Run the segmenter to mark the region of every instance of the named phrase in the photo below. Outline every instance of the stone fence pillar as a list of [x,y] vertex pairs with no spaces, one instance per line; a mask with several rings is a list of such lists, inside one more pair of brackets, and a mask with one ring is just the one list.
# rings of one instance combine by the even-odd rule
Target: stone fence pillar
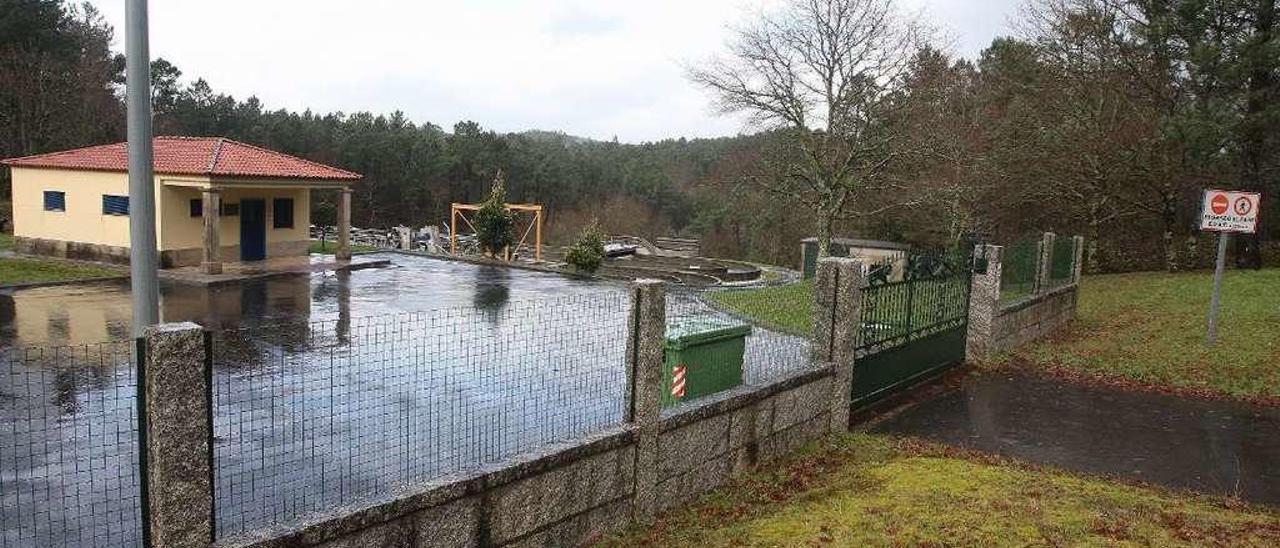
[[1037,270],[1034,285],[1034,294],[1040,294],[1049,290],[1050,286],[1052,258],[1053,258],[1053,250],[1056,238],[1055,234],[1051,232],[1044,232],[1042,238],[1042,242],[1040,248],[1040,252],[1037,264]]
[[139,376],[142,465],[143,486],[147,494],[143,526],[149,533],[150,545],[157,547],[203,547],[212,542],[214,533],[212,467],[211,375],[206,334],[198,324],[187,322],[146,327],[140,344],[142,372]]
[[338,225],[337,244],[335,252],[335,259],[340,260],[349,260],[352,258],[351,241],[351,212],[352,190],[348,187],[340,190],[340,200],[337,215]]
[[993,341],[995,319],[999,311],[1002,265],[1002,247],[996,245],[980,244],[975,247],[975,256],[985,260],[985,268],[972,274],[966,338],[966,360],[981,359],[989,354]]
[[1073,237],[1073,265],[1072,282],[1077,284],[1081,281],[1083,266],[1083,259],[1085,244],[1085,240],[1083,236],[1078,235]]
[[848,430],[857,338],[860,326],[861,295],[864,282],[863,265],[859,259],[828,257],[818,261],[814,286],[814,361],[831,364],[835,371],[835,380],[829,399],[831,407],[831,431],[839,432]]
[[637,433],[634,475],[635,480],[633,509],[635,520],[643,523],[653,518],[657,512],[658,444],[660,433],[660,396],[666,325],[665,283],[658,280],[638,280],[629,285],[630,310],[626,356],[628,365],[628,396],[627,420],[634,424]]

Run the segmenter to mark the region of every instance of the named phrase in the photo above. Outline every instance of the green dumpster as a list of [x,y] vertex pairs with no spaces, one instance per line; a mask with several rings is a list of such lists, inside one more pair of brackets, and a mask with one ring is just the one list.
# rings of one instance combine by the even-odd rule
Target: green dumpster
[[677,321],[668,325],[666,334],[664,368],[661,401],[664,407],[722,391],[741,384],[745,339],[751,332],[751,326],[726,320],[699,319],[695,321]]

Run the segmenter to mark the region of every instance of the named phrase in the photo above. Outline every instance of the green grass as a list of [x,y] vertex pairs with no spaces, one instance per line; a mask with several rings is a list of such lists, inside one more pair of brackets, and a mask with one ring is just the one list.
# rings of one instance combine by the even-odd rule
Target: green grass
[[1082,281],[1076,323],[1061,336],[1034,343],[993,360],[994,365],[1011,364],[1053,368],[1238,397],[1280,398],[1280,268],[1257,271],[1228,271],[1224,277],[1217,346],[1205,346],[1206,320],[1212,280],[1211,273],[1146,273],[1088,276]]
[[0,233],[0,251],[5,251],[13,249],[13,235],[5,233]]
[[[337,245],[335,241],[327,241],[323,243],[323,250],[321,240],[311,240],[308,249],[308,254],[332,254],[335,252]],[[352,252],[365,252],[378,251],[379,249],[375,247],[366,245],[352,244],[351,247]]]
[[1274,546],[1280,543],[1280,512],[1227,500],[1123,484],[1036,467],[994,457],[959,452],[923,442],[862,434],[851,434],[827,439],[784,461],[736,479],[691,506],[670,511],[646,528],[638,526],[600,543],[607,546],[1015,546],[1038,545]]
[[66,281],[114,276],[119,276],[125,274],[122,270],[104,266],[98,266],[51,259],[22,258],[0,258],[0,285],[34,283]]
[[783,331],[801,334],[810,334],[812,330],[813,280],[807,280],[799,283],[738,291],[724,291],[711,293],[712,299],[730,311],[750,317]]

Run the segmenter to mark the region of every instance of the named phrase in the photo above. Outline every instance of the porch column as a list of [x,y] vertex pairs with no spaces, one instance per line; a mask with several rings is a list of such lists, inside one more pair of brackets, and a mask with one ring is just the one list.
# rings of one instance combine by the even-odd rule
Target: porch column
[[337,246],[335,255],[338,260],[347,260],[351,259],[350,237],[351,229],[351,188],[343,188],[341,191],[341,198],[338,213],[338,233]]
[[217,188],[203,189],[202,196],[203,240],[202,271],[207,274],[222,274],[222,264],[220,254],[220,192]]

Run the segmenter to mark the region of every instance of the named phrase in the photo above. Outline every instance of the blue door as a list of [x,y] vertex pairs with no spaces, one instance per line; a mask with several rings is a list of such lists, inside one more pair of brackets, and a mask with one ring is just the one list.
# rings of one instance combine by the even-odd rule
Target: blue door
[[264,260],[266,256],[265,241],[266,220],[265,209],[265,200],[259,199],[242,199],[240,203],[240,239],[241,261],[248,261]]

